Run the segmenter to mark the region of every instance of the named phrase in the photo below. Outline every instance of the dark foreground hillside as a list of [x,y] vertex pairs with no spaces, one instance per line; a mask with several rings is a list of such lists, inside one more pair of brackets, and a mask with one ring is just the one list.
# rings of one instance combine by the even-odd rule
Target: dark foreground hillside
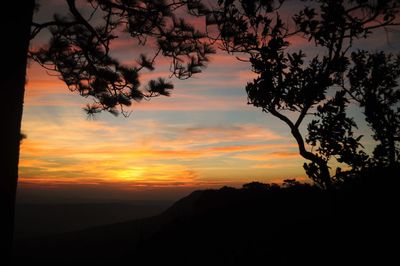
[[177,202],[165,212],[160,215],[145,219],[99,227],[45,238],[40,238],[21,241],[16,244],[16,265],[77,265],[366,265],[395,265],[399,264],[398,247],[398,236],[399,231],[398,204],[400,196],[398,189],[398,171],[374,171],[359,181],[351,182],[339,189],[327,192],[308,185],[291,184],[281,187],[256,183],[247,184],[241,190],[225,187],[218,190],[210,190],[196,191]]

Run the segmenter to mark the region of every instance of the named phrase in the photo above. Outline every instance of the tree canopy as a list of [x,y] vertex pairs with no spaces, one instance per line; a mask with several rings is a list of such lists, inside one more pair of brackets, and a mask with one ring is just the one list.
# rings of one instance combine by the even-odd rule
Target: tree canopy
[[[354,45],[358,40],[370,38],[376,30],[400,25],[398,18],[400,4],[397,0],[378,1],[356,0],[342,1],[324,0],[304,1],[304,6],[291,13],[283,7],[290,1],[278,0],[261,0],[257,1],[239,0],[219,0],[207,15],[208,32],[221,49],[229,53],[237,55],[239,60],[247,60],[251,65],[252,71],[259,76],[245,86],[249,103],[278,118],[287,125],[298,145],[300,155],[310,162],[304,163],[304,168],[309,177],[322,187],[328,188],[359,171],[367,165],[378,164],[389,166],[399,163],[399,116],[400,90],[398,85],[400,57],[396,55],[355,49]],[[360,142],[363,136],[356,134],[357,124],[348,111],[350,105],[357,105],[365,115],[365,119],[372,130],[374,138],[378,143],[370,158]],[[295,38],[300,38],[308,41],[309,45],[315,47],[316,52],[308,54],[290,44]],[[345,170],[336,165],[336,171],[330,170],[332,161],[345,166]],[[308,123],[306,136],[302,132],[305,123]]]
[[[67,14],[55,14],[52,21],[38,23],[33,21],[31,39],[44,29],[50,29],[51,38],[47,46],[29,52],[31,57],[47,69],[57,72],[70,90],[76,92],[85,97],[90,97],[94,99],[94,103],[89,105],[84,109],[90,114],[94,114],[104,110],[116,114],[120,112],[127,114],[122,107],[130,106],[132,102],[161,95],[169,96],[173,85],[162,78],[151,80],[144,86],[140,84],[139,75],[142,69],[154,70],[156,57],[161,55],[171,58],[171,65],[170,69],[173,75],[183,80],[201,71],[208,59],[208,55],[215,52],[210,44],[204,40],[205,34],[196,29],[181,17],[177,16],[175,11],[193,1],[135,0],[122,1],[104,0],[89,0],[87,5],[81,11],[74,0],[66,0],[69,9]],[[111,43],[126,34],[135,39],[138,45],[132,48],[132,53],[137,55],[136,65],[122,65],[112,54]],[[140,52],[140,45],[153,48],[152,57]],[[190,4],[192,14],[199,9],[200,5]],[[83,11],[91,15],[84,16]]]

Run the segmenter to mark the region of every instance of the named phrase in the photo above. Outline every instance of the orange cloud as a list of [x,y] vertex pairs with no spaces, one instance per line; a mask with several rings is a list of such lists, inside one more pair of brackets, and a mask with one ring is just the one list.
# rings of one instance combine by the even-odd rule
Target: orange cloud
[[298,152],[271,152],[273,153],[261,154],[239,154],[234,157],[242,160],[259,161],[263,161],[281,159],[285,159],[300,158],[300,156]]
[[266,163],[264,164],[259,164],[251,166],[254,168],[269,169],[289,168],[297,168],[300,166],[296,163],[290,163],[292,164],[286,163]]
[[[105,163],[93,165],[93,162],[87,162],[87,166],[85,163],[71,164],[64,164],[64,166],[52,167],[48,167],[39,172],[35,172],[34,169],[25,169],[21,174],[20,182],[42,184],[46,183],[53,184],[66,184],[70,183],[81,184],[101,184],[105,183],[140,184],[150,184],[155,183],[159,184],[168,183],[194,183],[198,177],[195,171],[189,170],[184,166],[176,164],[151,164],[140,166],[128,166],[122,167],[119,165],[116,167]],[[44,164],[40,164],[35,166],[37,167]]]

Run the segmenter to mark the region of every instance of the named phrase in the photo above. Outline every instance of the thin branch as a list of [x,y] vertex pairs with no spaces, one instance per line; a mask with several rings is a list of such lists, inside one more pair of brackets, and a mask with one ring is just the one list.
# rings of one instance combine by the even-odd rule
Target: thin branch
[[303,108],[297,120],[294,125],[297,128],[299,128],[300,125],[304,119],[307,114],[308,110],[309,110],[309,106],[307,106]]
[[31,40],[35,38],[40,32],[42,30],[49,27],[54,26],[61,26],[68,27],[73,26],[79,24],[77,21],[66,22],[58,21],[48,21],[50,22],[40,23],[32,22],[32,24],[31,24],[34,28],[31,33],[31,37],[30,38]]
[[98,33],[86,19],[81,15],[77,9],[75,4],[75,0],[67,0],[67,1],[70,11],[74,16],[77,20],[77,21],[83,25],[91,32],[93,36],[95,36],[99,42],[103,45],[107,52],[108,48],[106,41],[105,43],[104,41]]
[[350,91],[350,90],[346,88],[344,84],[342,84],[341,87],[352,99],[360,103],[362,102]]

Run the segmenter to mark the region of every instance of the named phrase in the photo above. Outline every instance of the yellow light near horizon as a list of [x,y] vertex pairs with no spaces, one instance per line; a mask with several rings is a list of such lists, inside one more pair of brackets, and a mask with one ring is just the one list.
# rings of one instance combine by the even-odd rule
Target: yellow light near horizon
[[116,179],[122,181],[139,181],[143,180],[144,177],[147,171],[145,171],[150,169],[145,169],[145,167],[129,167],[127,168],[116,171],[113,179]]

